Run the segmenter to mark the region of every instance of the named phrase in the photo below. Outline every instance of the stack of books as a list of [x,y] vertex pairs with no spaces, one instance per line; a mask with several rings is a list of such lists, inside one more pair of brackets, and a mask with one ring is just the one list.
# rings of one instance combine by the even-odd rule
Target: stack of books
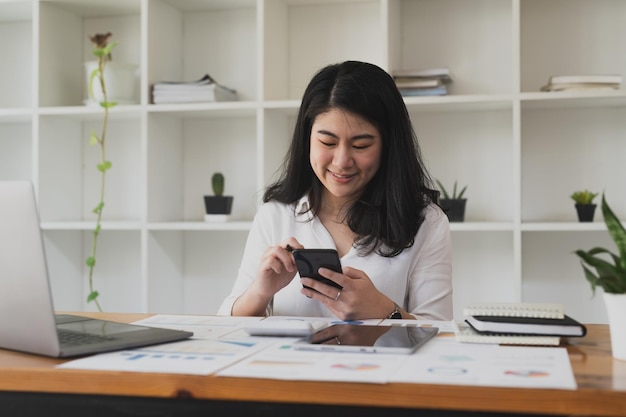
[[559,345],[561,337],[581,337],[586,335],[586,327],[580,323],[564,313],[564,305],[555,303],[511,303],[478,303],[469,306],[464,309],[465,321],[468,326],[460,329],[456,336],[457,340],[462,342],[535,345]]
[[547,84],[541,87],[541,91],[566,91],[611,90],[620,89],[622,81],[622,76],[618,74],[597,74],[595,75],[565,75],[551,76]]
[[433,96],[446,95],[448,92],[448,86],[452,81],[452,77],[449,68],[445,67],[439,68],[431,68],[415,70],[403,70],[395,71],[392,75],[400,92],[404,96]]
[[192,103],[203,102],[232,101],[237,100],[237,94],[235,90],[228,88],[217,83],[210,75],[206,74],[201,78],[195,81],[185,82],[162,82],[154,84],[153,89],[153,104],[178,103]]

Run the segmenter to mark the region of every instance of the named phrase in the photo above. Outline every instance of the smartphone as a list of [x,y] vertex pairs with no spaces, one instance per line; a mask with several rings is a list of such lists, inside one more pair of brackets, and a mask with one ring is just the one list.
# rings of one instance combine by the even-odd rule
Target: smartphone
[[333,281],[321,276],[318,272],[319,268],[323,267],[341,273],[342,271],[340,260],[337,251],[334,249],[295,249],[293,252],[298,271],[301,277],[309,277],[340,289],[344,288]]

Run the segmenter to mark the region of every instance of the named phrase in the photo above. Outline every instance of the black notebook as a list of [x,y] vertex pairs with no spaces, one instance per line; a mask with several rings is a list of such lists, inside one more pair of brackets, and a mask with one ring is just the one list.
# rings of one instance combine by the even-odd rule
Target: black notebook
[[561,318],[546,318],[524,317],[502,316],[486,316],[478,315],[476,316],[468,316],[465,321],[478,332],[483,333],[496,333],[515,334],[576,337],[581,337],[586,335],[586,327],[574,319],[569,316],[565,315]]

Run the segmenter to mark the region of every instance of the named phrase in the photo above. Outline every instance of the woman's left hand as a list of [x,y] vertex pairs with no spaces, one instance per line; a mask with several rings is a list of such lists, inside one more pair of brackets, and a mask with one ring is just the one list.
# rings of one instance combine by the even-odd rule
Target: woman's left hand
[[344,288],[340,289],[311,278],[301,277],[303,287],[301,293],[324,304],[339,318],[343,320],[350,320],[380,318],[386,318],[395,306],[394,302],[376,288],[368,276],[363,271],[345,266],[342,274],[325,268],[320,268],[319,272],[322,276],[331,280]]

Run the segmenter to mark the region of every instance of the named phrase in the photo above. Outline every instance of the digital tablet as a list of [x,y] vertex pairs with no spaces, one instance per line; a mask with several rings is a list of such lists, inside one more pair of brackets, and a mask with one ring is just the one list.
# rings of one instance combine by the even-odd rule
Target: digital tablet
[[305,350],[334,352],[411,354],[435,336],[439,332],[437,327],[397,326],[385,326],[350,324],[336,324],[319,331],[294,343],[293,348],[299,350]]

